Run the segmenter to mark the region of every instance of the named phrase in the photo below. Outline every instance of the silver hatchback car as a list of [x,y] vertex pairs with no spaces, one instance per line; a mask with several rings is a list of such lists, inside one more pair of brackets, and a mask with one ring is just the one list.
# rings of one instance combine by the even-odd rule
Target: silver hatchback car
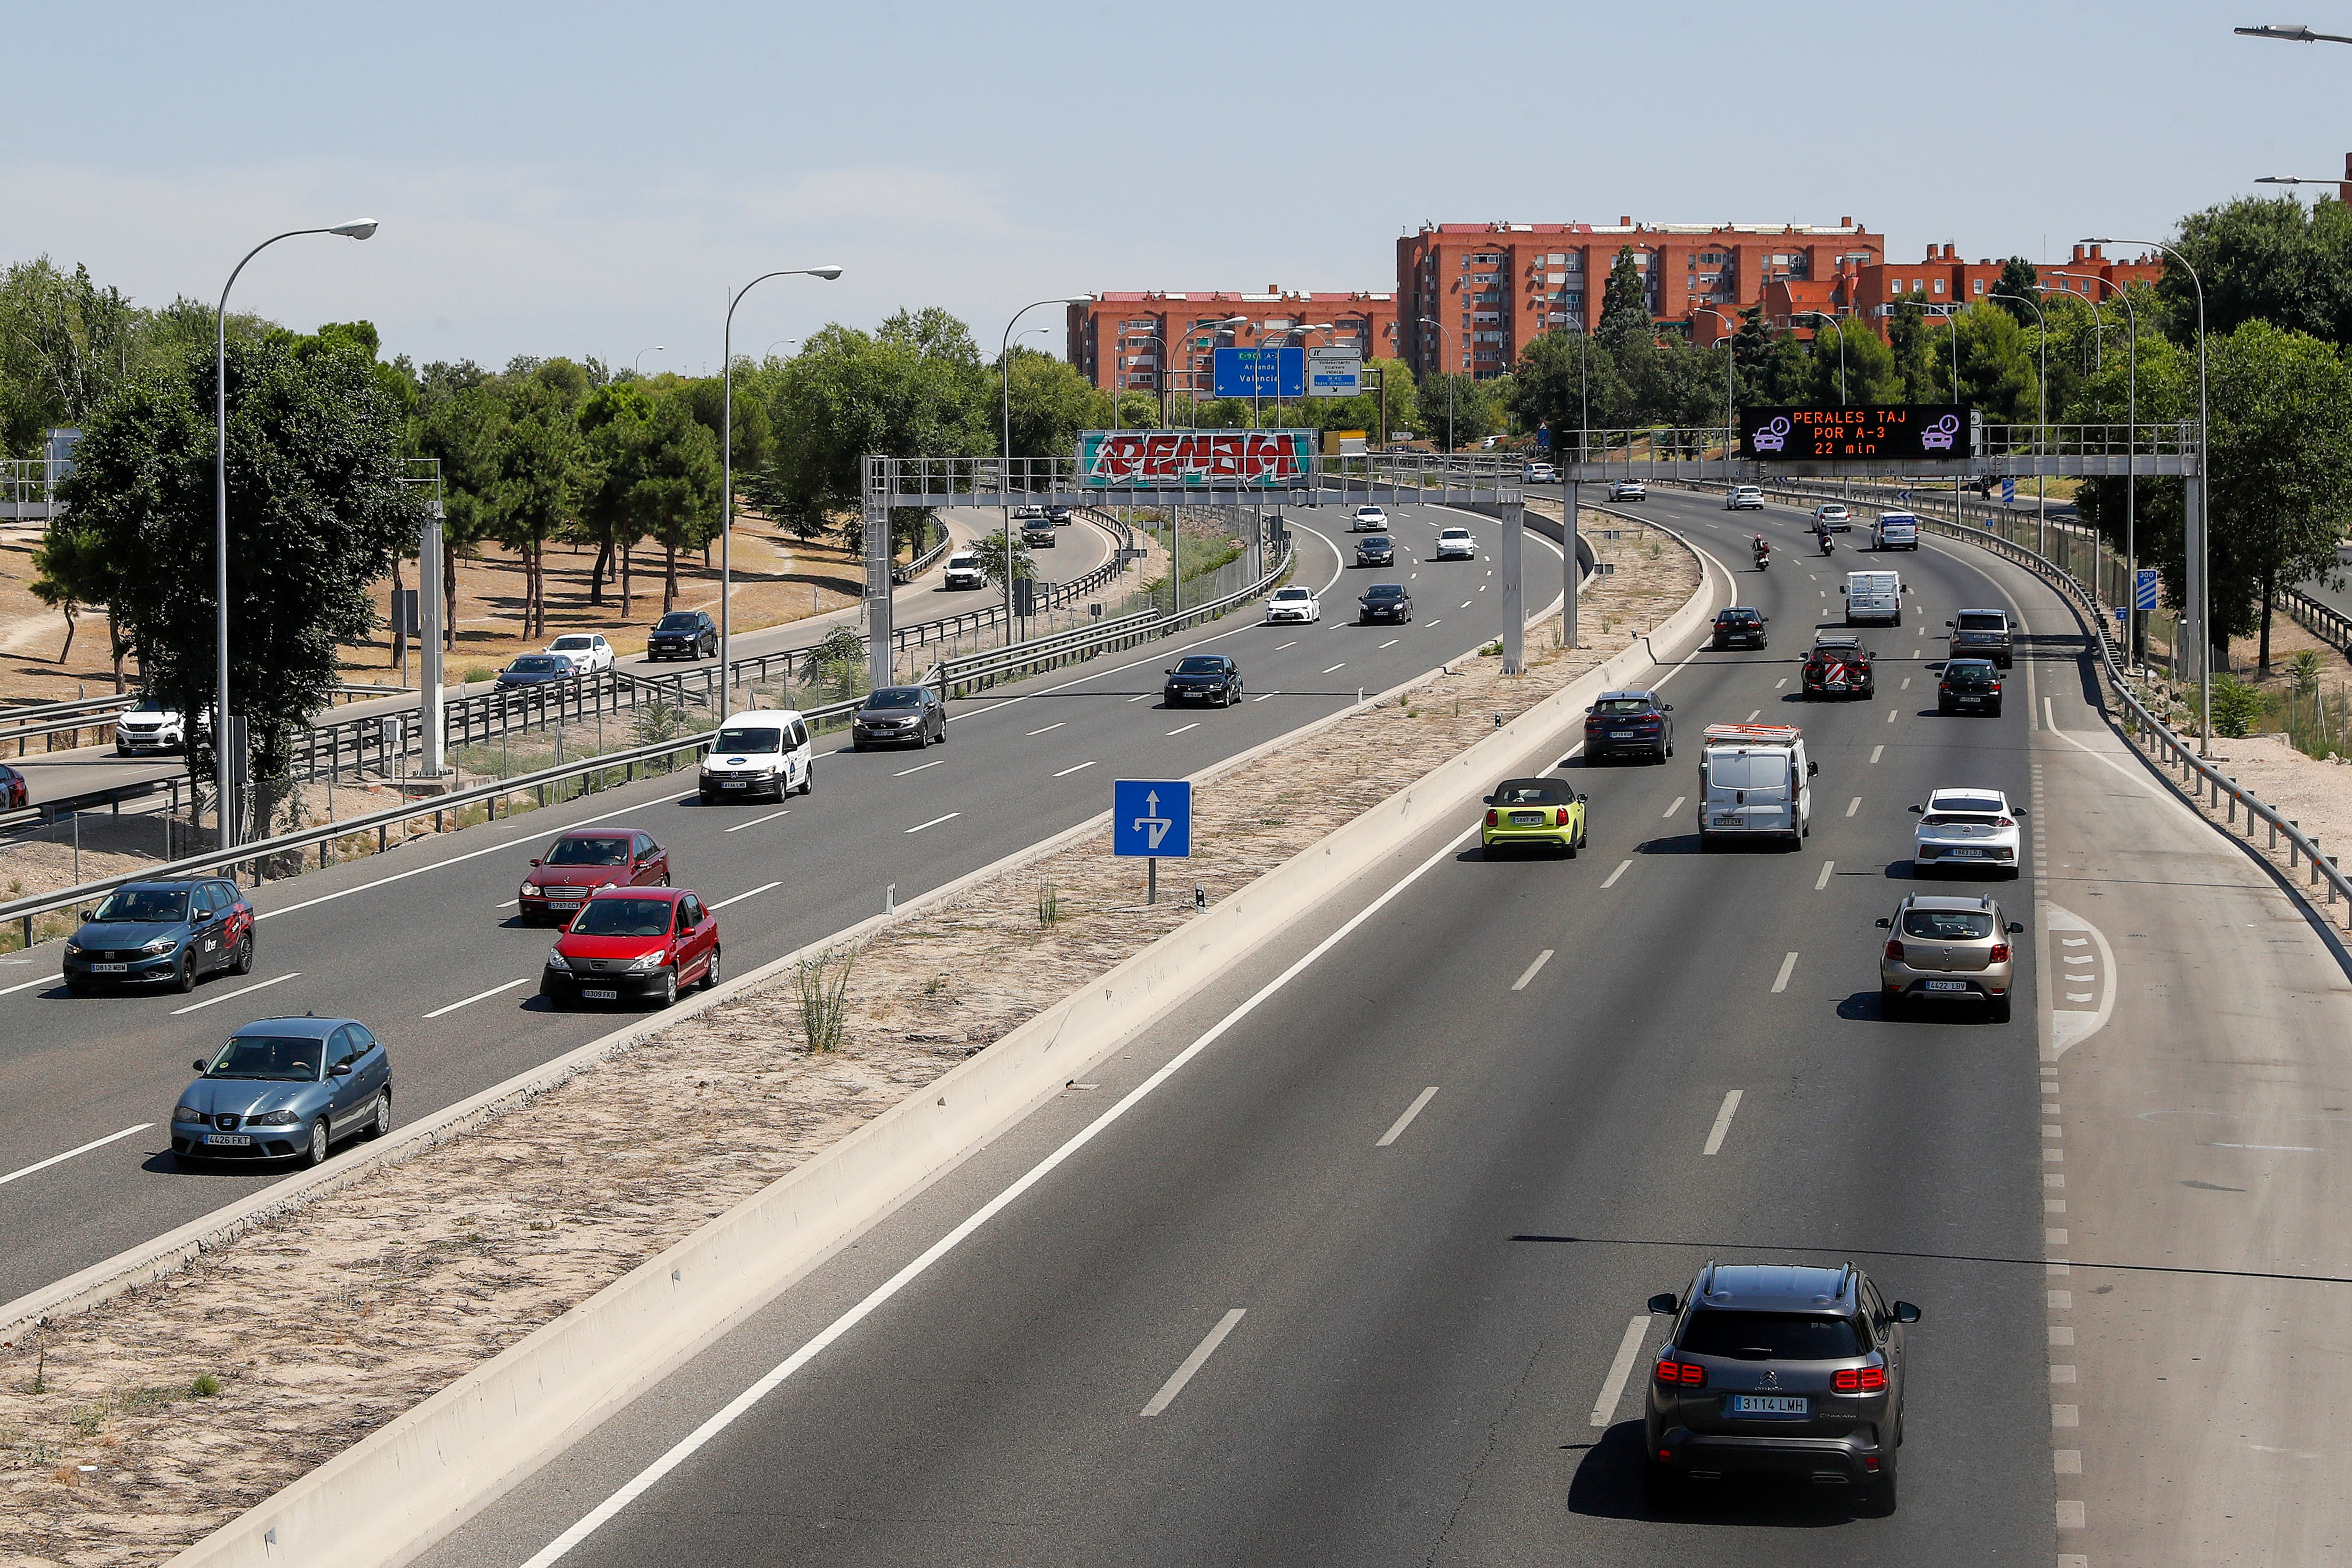
[[1654,1508],[1673,1503],[1686,1480],[1718,1480],[1736,1473],[1762,1473],[1817,1486],[1871,1490],[1881,1511],[1892,1511],[1895,1501],[1896,1452],[1903,1440],[1906,1326],[1919,1321],[1920,1310],[1907,1302],[1887,1300],[1876,1285],[1853,1266],[1718,1265],[1711,1261],[1699,1271],[1684,1299],[1666,1292],[1649,1300],[1650,1310],[1675,1319],[1668,1339],[1651,1368],[1644,1427],[1645,1489]]
[[1916,1005],[1958,1003],[1984,1007],[1990,1021],[2003,1024],[2011,1019],[2014,963],[2011,936],[2024,931],[2024,925],[2007,920],[2000,905],[1991,898],[1916,895],[1906,896],[1893,917],[1876,922],[1889,933],[1881,958],[1881,1016],[1890,1018]]

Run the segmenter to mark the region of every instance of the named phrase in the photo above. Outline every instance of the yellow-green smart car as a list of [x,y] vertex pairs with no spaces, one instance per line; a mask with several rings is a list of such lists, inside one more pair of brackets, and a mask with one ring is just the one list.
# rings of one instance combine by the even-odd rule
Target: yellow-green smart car
[[1485,799],[1486,812],[1481,832],[1482,847],[1489,853],[1505,847],[1542,845],[1558,847],[1572,859],[1587,841],[1587,796],[1574,792],[1564,780],[1544,777],[1506,779]]

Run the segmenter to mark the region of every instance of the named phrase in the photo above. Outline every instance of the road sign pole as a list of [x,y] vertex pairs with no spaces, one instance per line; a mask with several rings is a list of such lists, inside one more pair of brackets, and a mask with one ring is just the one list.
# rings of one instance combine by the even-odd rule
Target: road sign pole
[[1157,857],[1147,858],[1147,905],[1157,905]]
[[1525,666],[1523,595],[1524,500],[1510,507],[1505,514],[1502,544],[1506,626],[1503,640],[1503,673],[1508,677],[1522,674]]
[[1564,559],[1563,611],[1563,647],[1570,649],[1578,647],[1580,576],[1578,548],[1580,500],[1580,484],[1572,478],[1562,489],[1565,502],[1562,538]]

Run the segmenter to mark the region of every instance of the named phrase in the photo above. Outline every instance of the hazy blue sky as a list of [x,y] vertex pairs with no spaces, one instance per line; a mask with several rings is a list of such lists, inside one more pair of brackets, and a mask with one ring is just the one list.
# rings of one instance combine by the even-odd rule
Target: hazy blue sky
[[725,288],[771,268],[839,261],[845,279],[766,283],[739,314],[738,349],[754,353],[835,318],[866,325],[898,305],[942,304],[992,344],[1010,311],[1034,298],[1113,288],[1392,288],[1394,237],[1423,220],[1864,221],[1903,258],[1948,239],[1969,257],[2055,251],[2084,233],[2163,235],[2182,213],[2249,191],[2259,174],[2331,174],[2342,166],[2352,47],[2233,38],[2231,24],[2288,19],[2352,33],[2345,0],[2216,4],[1888,5],[1432,4],[944,5],[493,4],[112,5],[44,12],[38,59],[20,62],[0,163],[0,261],[47,253],[158,304],[178,292],[210,300],[242,250],[277,229],[368,214],[383,221],[376,239],[288,241],[248,268],[235,302],[297,326],[365,316],[416,359],[583,353],[692,372],[718,362]]

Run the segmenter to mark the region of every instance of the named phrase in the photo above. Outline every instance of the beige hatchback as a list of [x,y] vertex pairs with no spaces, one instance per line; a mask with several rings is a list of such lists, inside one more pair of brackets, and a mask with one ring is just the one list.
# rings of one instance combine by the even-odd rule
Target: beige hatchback
[[2011,936],[2024,931],[2022,924],[2007,921],[2000,906],[1990,897],[1906,896],[1894,916],[1876,923],[1890,931],[1881,961],[1882,1016],[1892,1018],[1917,1005],[1960,1003],[1984,1005],[1990,1022],[2009,1022],[2014,964]]

